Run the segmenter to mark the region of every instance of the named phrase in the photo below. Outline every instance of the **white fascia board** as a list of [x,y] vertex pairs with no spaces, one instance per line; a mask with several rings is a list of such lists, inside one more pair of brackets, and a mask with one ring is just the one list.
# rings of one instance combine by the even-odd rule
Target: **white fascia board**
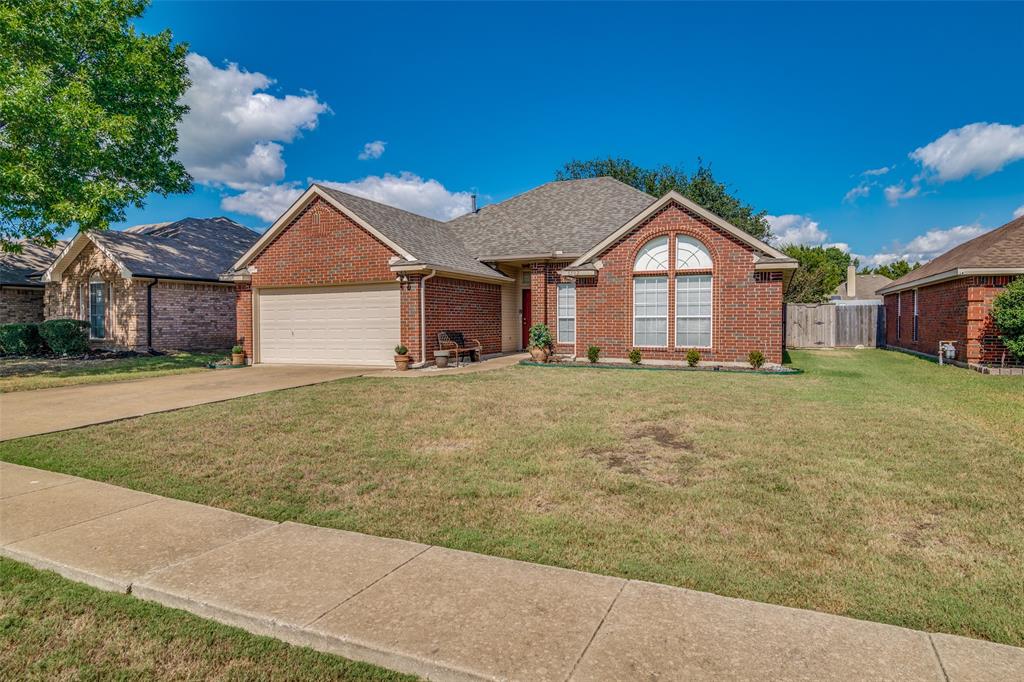
[[673,190],[669,192],[649,206],[573,262],[569,267],[577,267],[585,263],[598,255],[644,221],[669,203],[674,202],[686,209],[704,218],[713,224],[734,236],[741,241],[771,257],[784,259],[788,257],[782,252],[733,225],[727,221],[702,207]]
[[232,270],[242,270],[261,252],[290,224],[291,220],[303,210],[314,198],[319,197],[339,211],[376,238],[407,260],[416,260],[412,254],[385,236],[348,208],[314,184],[309,187],[292,205],[284,214],[278,218],[250,248],[232,266]]

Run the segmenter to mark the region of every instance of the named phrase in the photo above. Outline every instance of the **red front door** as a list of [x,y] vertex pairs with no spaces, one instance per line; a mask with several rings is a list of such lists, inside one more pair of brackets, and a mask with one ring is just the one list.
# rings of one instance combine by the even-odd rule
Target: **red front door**
[[529,347],[529,331],[531,324],[532,313],[531,300],[531,289],[522,289],[522,348],[525,349]]

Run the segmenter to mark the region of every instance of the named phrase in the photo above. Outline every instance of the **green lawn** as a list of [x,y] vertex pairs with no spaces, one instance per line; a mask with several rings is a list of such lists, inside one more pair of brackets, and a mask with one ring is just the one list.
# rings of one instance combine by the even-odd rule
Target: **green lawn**
[[103,592],[0,557],[0,680],[104,679],[220,679],[389,680],[412,680],[407,676],[248,633],[125,595]]
[[158,356],[141,355],[136,357],[86,360],[77,359],[3,358],[0,362],[0,393],[91,383],[99,383],[202,371],[208,363],[224,359],[229,354],[225,351],[217,353],[200,353],[176,352]]
[[793,352],[793,363],[807,372],[795,376],[517,367],[486,373],[415,380],[351,379],[0,444],[0,459],[74,474],[278,520],[292,520],[638,579],[1018,645],[1024,644],[1024,379],[984,376],[890,351]]

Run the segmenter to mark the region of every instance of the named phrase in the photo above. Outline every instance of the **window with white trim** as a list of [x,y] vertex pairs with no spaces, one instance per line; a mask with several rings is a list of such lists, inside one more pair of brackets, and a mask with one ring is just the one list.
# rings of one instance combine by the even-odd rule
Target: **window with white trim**
[[901,338],[901,308],[902,292],[897,292],[896,297],[897,308],[896,315],[896,338],[899,339]]
[[913,289],[913,321],[912,340],[917,341],[919,337],[919,320],[918,297],[918,289]]
[[574,283],[560,283],[557,287],[557,343],[575,343],[575,326],[576,292]]
[[700,270],[712,268],[712,261],[709,253],[702,243],[690,237],[682,235],[676,235],[676,260],[675,269],[680,270]]
[[648,241],[640,250],[637,255],[634,266],[634,271],[641,272],[664,271],[668,270],[669,255],[668,244],[668,236],[663,236]]
[[676,291],[675,304],[676,308],[675,331],[677,347],[692,348],[711,348],[712,328],[712,275],[678,275],[676,279]]
[[107,284],[98,273],[94,273],[89,279],[89,308],[90,338],[101,339],[105,338],[105,328],[107,300]]
[[633,310],[634,322],[633,345],[645,347],[667,347],[668,343],[667,329],[668,317],[668,278],[664,276],[638,276],[633,279],[634,295]]

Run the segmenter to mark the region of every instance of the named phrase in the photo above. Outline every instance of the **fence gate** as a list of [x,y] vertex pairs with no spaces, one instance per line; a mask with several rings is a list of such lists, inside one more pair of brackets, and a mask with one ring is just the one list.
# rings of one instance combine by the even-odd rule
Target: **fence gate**
[[880,343],[884,345],[885,329],[884,306],[873,304],[786,304],[786,347],[794,348],[854,347],[858,346],[877,347]]

